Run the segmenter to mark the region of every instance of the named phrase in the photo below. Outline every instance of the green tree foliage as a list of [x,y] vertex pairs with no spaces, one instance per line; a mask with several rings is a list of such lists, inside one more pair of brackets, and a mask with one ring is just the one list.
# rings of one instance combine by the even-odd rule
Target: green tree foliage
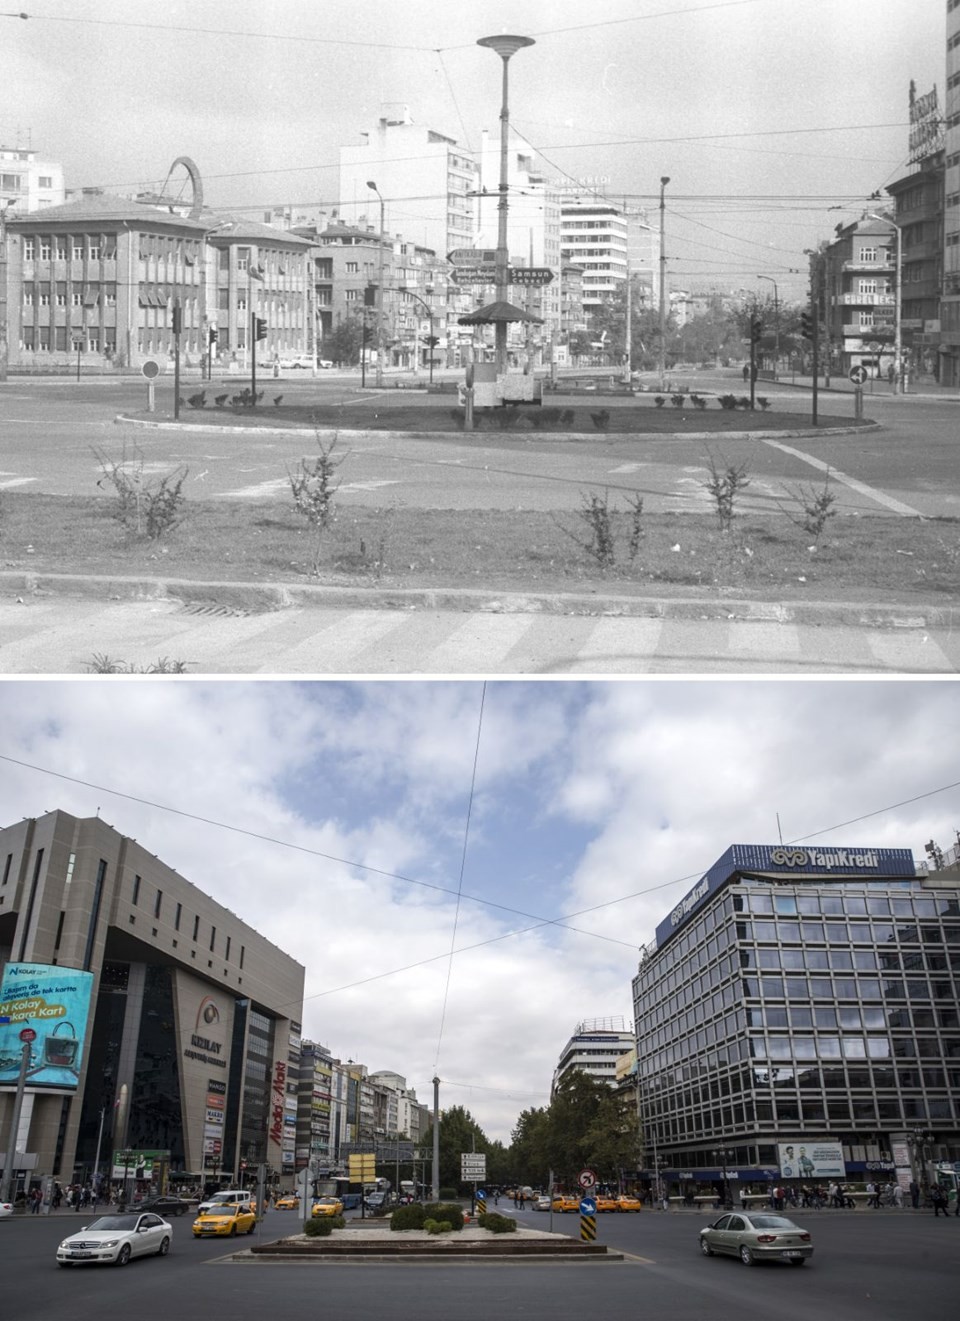
[[324,338],[322,352],[323,356],[339,364],[354,365],[359,362],[362,337],[362,331],[360,321],[352,318],[338,323],[331,332]]
[[[473,1118],[469,1111],[461,1106],[453,1106],[443,1112],[441,1116],[439,1150],[440,1167],[439,1182],[441,1188],[452,1188],[461,1186],[461,1154],[473,1151],[488,1153],[488,1176],[490,1172],[490,1152],[493,1145]],[[429,1161],[432,1151],[433,1137],[432,1125],[423,1140],[421,1149]]]

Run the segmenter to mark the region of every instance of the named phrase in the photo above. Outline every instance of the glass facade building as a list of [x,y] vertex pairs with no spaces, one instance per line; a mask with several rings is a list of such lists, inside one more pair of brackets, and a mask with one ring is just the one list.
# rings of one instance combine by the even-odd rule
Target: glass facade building
[[843,1176],[853,1179],[877,1176],[907,1184],[935,1160],[960,1160],[960,872],[919,873],[909,850],[775,847],[733,845],[658,927],[655,947],[645,951],[633,987],[638,1049],[639,1102],[648,1172],[659,1167],[670,1184],[709,1183],[728,1177],[759,1184],[789,1177],[782,1154],[789,1147],[842,1148]]

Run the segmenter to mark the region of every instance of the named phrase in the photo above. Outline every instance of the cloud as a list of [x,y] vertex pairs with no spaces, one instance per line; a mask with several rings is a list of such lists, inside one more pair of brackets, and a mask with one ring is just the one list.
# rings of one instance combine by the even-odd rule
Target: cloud
[[3,824],[59,808],[83,817],[99,813],[301,962],[307,971],[303,1031],[341,1056],[400,1073],[429,1102],[435,1072],[443,1079],[443,1104],[465,1104],[490,1135],[507,1139],[521,1109],[546,1103],[558,1054],[580,1019],[631,1016],[631,978],[658,922],[730,843],[776,843],[779,817],[784,839],[922,849],[931,837],[946,848],[956,840],[958,790],[931,793],[958,778],[948,732],[957,726],[958,692],[950,681],[730,681],[488,682],[401,681],[380,683],[104,680],[8,681],[0,685],[0,753],[71,779],[0,761]]

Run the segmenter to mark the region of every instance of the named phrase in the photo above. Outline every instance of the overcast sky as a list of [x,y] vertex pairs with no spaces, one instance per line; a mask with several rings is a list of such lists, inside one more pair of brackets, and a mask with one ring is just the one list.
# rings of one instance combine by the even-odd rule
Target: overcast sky
[[[562,180],[601,175],[611,197],[649,206],[656,223],[660,176],[668,176],[666,227],[670,287],[771,288],[757,273],[775,278],[784,302],[801,298],[807,282],[804,252],[862,210],[870,194],[907,171],[909,82],[944,96],[945,8],[942,0],[612,0],[599,7],[572,0],[485,0],[484,5],[457,5],[444,0],[174,0],[34,0],[28,21],[0,17],[0,137],[5,145],[29,145],[66,167],[68,187],[160,185],[177,156],[193,157],[215,206],[337,203],[339,147],[407,106],[413,119],[477,148],[483,128],[498,136],[502,63],[476,39],[505,31],[531,36],[537,43],[510,61],[510,122],[543,155],[548,173]],[[389,228],[402,230],[403,214],[386,199]]]
[[521,1110],[546,1103],[558,1054],[580,1019],[632,1017],[630,981],[657,923],[731,843],[775,843],[781,837],[857,847],[907,847],[921,860],[928,839],[948,849],[960,824],[954,732],[960,723],[960,688],[948,681],[764,681],[488,682],[384,682],[380,683],[123,680],[111,679],[0,683],[0,824],[60,808],[83,817],[99,814],[306,965],[305,1033],[340,1056],[401,1073],[428,1104],[434,1072],[442,1078],[441,1103],[466,1105],[489,1136],[506,1140]]

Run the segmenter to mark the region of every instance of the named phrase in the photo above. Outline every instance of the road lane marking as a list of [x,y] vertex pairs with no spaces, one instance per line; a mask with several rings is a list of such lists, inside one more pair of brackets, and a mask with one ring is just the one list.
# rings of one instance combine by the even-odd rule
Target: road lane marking
[[920,511],[893,498],[844,473],[835,467],[796,448],[761,436],[762,442],[796,458],[831,476],[851,489],[900,515],[921,518],[925,516]]

